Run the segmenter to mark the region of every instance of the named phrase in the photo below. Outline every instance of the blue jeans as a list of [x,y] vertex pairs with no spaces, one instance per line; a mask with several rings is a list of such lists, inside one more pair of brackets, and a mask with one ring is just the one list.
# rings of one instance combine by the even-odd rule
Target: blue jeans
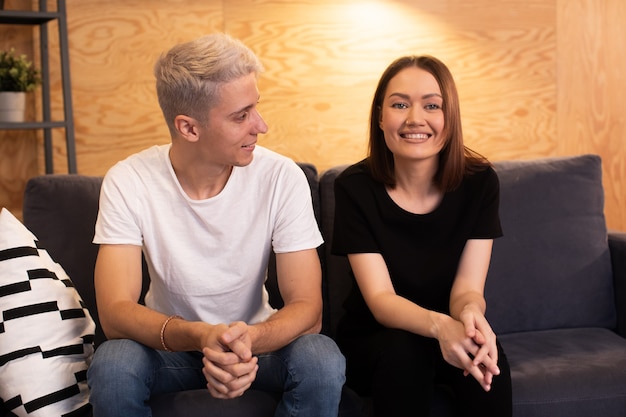
[[[156,350],[130,340],[109,340],[98,347],[88,371],[88,382],[90,389],[90,399],[95,417],[113,416],[148,417],[152,414],[147,402],[151,396],[170,392],[194,389],[206,389],[206,380],[202,372],[202,354],[198,352],[179,352],[173,353]],[[333,340],[323,335],[314,334],[302,336],[278,351],[259,355],[259,368],[253,389],[282,393],[282,397],[274,416],[337,416],[342,389],[345,379],[345,360]]]

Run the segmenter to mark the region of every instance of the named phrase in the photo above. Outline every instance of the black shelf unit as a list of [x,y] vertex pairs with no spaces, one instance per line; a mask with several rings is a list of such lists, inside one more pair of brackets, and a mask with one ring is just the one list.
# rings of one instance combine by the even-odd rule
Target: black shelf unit
[[[66,140],[67,163],[68,173],[77,173],[76,162],[73,111],[71,92],[70,71],[65,0],[57,0],[56,11],[47,11],[47,0],[39,0],[39,7],[38,11],[0,10],[0,24],[23,25],[39,26],[40,42],[40,65],[42,81],[41,89],[42,109],[42,121],[17,123],[0,123],[0,130],[33,129],[43,130],[44,140],[44,154],[46,174],[50,174],[54,172],[53,160],[52,129],[64,128]],[[59,47],[62,84],[64,119],[59,121],[51,119],[51,105],[49,51],[48,23],[56,20],[58,28]]]

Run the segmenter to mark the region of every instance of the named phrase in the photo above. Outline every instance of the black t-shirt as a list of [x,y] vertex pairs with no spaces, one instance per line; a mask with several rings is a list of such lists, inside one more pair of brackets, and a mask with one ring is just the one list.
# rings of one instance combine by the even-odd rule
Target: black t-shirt
[[[388,194],[384,185],[372,179],[366,163],[362,161],[347,168],[335,181],[335,214],[332,253],[338,255],[361,253],[380,253],[386,262],[396,293],[427,309],[448,313],[450,293],[462,252],[468,239],[490,239],[500,237],[502,233],[499,217],[499,183],[497,175],[491,167],[479,172],[466,176],[457,189],[444,195],[438,207],[428,214],[414,214],[406,211],[397,205]],[[355,283],[352,293],[345,304],[348,320],[359,327],[377,327]]]

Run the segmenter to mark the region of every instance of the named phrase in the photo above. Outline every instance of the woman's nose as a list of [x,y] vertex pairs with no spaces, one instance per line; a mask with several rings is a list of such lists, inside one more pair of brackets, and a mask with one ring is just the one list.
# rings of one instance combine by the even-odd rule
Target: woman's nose
[[418,108],[413,107],[408,113],[405,122],[406,126],[412,126],[424,124],[424,121],[423,112]]

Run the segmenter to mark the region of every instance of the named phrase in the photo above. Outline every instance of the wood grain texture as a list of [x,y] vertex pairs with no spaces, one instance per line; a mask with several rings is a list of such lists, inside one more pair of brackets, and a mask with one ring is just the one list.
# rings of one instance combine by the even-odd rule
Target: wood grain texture
[[[428,0],[245,0],[211,1],[204,0],[128,1],[67,0],[78,166],[79,173],[101,175],[117,161],[148,146],[170,141],[155,97],[152,65],[159,54],[174,44],[216,31],[225,31],[241,39],[258,54],[266,68],[260,79],[260,109],[270,128],[259,143],[299,161],[313,162],[321,171],[335,165],[355,162],[366,155],[369,107],[378,78],[391,60],[406,54],[431,54],[443,60],[451,68],[459,88],[466,144],[493,160],[520,159],[587,153],[599,153],[604,161],[607,221],[610,227],[626,230],[623,190],[626,159],[624,116],[624,79],[619,70],[624,67],[625,12],[622,0],[456,0],[435,2]],[[55,139],[55,165],[63,172],[65,158],[63,142]],[[0,163],[5,158],[0,139]],[[44,171],[40,155],[38,171]],[[33,166],[25,154],[25,165]],[[0,204],[5,198],[0,190]]]
[[169,142],[169,134],[163,120],[154,89],[153,65],[160,54],[175,44],[195,38],[204,34],[223,30],[222,1],[164,1],[156,3],[142,0],[129,1],[115,0],[104,2],[93,0],[70,1],[68,3],[68,13],[75,105],[78,171],[100,176],[118,160],[152,145]]
[[[38,164],[37,160],[38,152],[36,131],[0,131],[0,207],[6,207],[17,217],[21,220],[22,210],[23,192],[27,179],[38,173]],[[13,47],[20,54],[27,54],[30,60],[34,60],[33,28],[17,25],[2,25],[0,29],[0,49],[7,50]],[[31,6],[31,0],[5,0],[5,8],[29,10]],[[34,95],[30,95],[27,102],[28,104],[26,118],[31,121],[34,116]]]
[[558,47],[558,120],[559,154],[593,153],[600,155],[603,161],[603,180],[605,192],[605,214],[609,228],[626,230],[626,95],[626,78],[623,71],[626,66],[626,30],[624,24],[626,20],[626,2],[597,0],[559,0],[560,13],[558,23],[559,38]]
[[[271,130],[260,142],[295,159],[313,160],[322,170],[339,163],[354,162],[365,155],[369,108],[376,83],[384,68],[395,58],[409,54],[432,54],[444,60],[456,76],[460,89],[467,144],[493,158],[508,158],[548,154],[556,148],[555,5],[542,1],[508,2],[500,8],[487,1],[450,1],[435,5],[431,2],[410,0],[377,2],[345,1],[290,2],[234,0],[225,5],[226,30],[235,34],[252,47],[262,59],[267,69],[262,78],[261,89],[263,110]],[[535,140],[539,134],[544,140]]]

